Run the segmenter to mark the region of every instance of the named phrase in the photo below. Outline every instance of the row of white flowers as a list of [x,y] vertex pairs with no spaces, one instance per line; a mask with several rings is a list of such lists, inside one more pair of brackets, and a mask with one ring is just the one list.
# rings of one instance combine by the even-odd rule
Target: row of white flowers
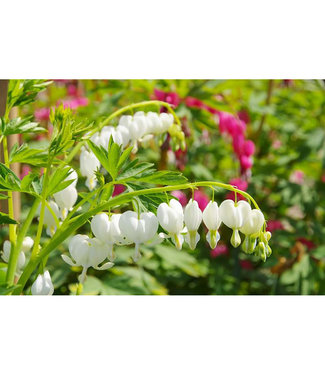
[[[91,230],[95,237],[91,238],[85,235],[77,235],[72,238],[69,245],[70,257],[62,255],[63,260],[70,265],[83,267],[83,271],[80,277],[82,283],[89,267],[102,270],[112,267],[115,258],[114,251],[114,245],[124,245],[135,244],[133,260],[137,261],[141,256],[139,249],[141,244],[156,244],[161,242],[169,237],[180,251],[185,240],[193,251],[201,237],[197,231],[203,221],[208,230],[206,239],[212,249],[216,246],[220,238],[218,230],[222,222],[233,230],[232,243],[234,247],[240,246],[241,240],[239,231],[246,235],[248,239],[255,238],[250,252],[255,249],[257,241],[264,223],[264,216],[260,210],[252,209],[247,201],[241,201],[236,204],[233,200],[224,200],[220,206],[215,202],[211,201],[202,213],[196,201],[191,199],[184,210],[177,200],[171,199],[169,203],[160,203],[157,212],[157,216],[151,212],[138,213],[133,211],[127,211],[121,214],[113,214],[101,213],[94,216],[91,222]],[[159,225],[168,233],[157,233]],[[101,264],[108,258],[108,262]]]
[[[136,151],[138,146],[138,142],[144,142],[152,138],[153,136],[162,134],[167,132],[173,124],[174,118],[172,114],[166,113],[159,114],[154,112],[150,112],[146,113],[142,111],[138,111],[133,116],[129,115],[123,115],[119,120],[118,127],[108,126],[103,127],[100,132],[95,133],[90,139],[98,146],[103,146],[106,150],[111,136],[115,142],[124,148],[129,144],[133,146],[134,151]],[[83,146],[82,148],[80,158],[80,171],[82,176],[86,177],[86,186],[92,191],[97,185],[95,171],[100,167],[100,163],[94,154]]]

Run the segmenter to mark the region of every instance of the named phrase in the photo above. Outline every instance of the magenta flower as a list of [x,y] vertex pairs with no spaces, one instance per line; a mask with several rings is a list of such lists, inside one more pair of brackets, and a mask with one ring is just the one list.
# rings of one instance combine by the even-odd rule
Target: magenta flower
[[172,195],[176,198],[178,199],[182,206],[186,206],[187,202],[187,198],[184,192],[183,192],[179,190],[174,190],[176,191],[172,191],[171,194]]
[[197,201],[198,205],[202,212],[204,210],[210,201],[210,198],[201,190],[195,190],[194,193],[194,200]]
[[69,96],[77,96],[78,94],[78,90],[76,85],[74,84],[69,84],[67,88],[67,92]]
[[114,184],[114,189],[112,195],[112,197],[114,197],[122,193],[126,190],[125,186],[120,184],[116,184],[115,186]]
[[210,256],[213,258],[215,258],[222,255],[226,255],[230,252],[225,244],[220,244],[215,247],[215,248],[210,250]]
[[243,145],[243,150],[242,150],[245,156],[246,155],[248,157],[253,155],[255,151],[255,146],[254,142],[250,140],[246,140]]
[[46,108],[46,107],[44,108],[36,109],[34,113],[34,114],[36,121],[40,122],[41,121],[47,121],[49,120],[50,112],[50,108]]
[[249,114],[246,110],[242,110],[238,112],[238,116],[240,120],[244,121],[246,125],[247,124],[250,123],[250,118]]
[[73,110],[83,106],[87,106],[88,104],[88,99],[84,97],[77,97],[77,98],[62,100],[61,104],[62,103],[64,107],[65,108],[69,108]]
[[166,92],[161,90],[155,89],[154,90],[154,94],[156,99],[170,104],[176,107],[179,105],[180,101],[180,99],[177,93],[173,92]]
[[254,267],[253,268],[253,263],[251,261],[247,260],[240,260],[240,265],[242,269],[248,270],[252,270]]
[[314,242],[303,237],[299,238],[297,238],[297,241],[301,242],[303,244],[307,247],[308,250],[313,250],[316,246],[316,244]]
[[253,159],[250,157],[245,156],[247,155],[241,155],[240,158],[240,163],[242,170],[243,171],[247,171],[245,170],[251,169],[251,168],[253,164]]
[[[230,180],[229,184],[239,189],[239,190],[246,191],[248,186],[248,182],[240,178],[235,178],[231,180]],[[235,201],[235,194],[234,192],[230,192],[226,195],[226,199],[230,199],[234,201]],[[241,194],[237,194],[237,200],[245,200],[245,199]]]
[[267,223],[267,225],[266,230],[272,232],[276,231],[277,230],[283,230],[284,228],[284,227],[281,221],[277,220],[269,220]]

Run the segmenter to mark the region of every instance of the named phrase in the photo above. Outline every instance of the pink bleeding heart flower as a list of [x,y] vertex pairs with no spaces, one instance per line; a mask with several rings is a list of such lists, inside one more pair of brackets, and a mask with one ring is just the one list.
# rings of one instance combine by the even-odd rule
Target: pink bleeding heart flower
[[[235,178],[231,180],[230,180],[229,184],[239,189],[239,190],[246,191],[248,187],[248,182],[240,178]],[[235,200],[235,194],[234,192],[230,192],[226,195],[226,199],[232,199],[234,202]],[[245,199],[241,194],[237,194],[237,200],[245,200]]]
[[195,190],[194,193],[194,200],[197,201],[198,205],[202,212],[203,211],[209,203],[210,201],[210,199],[203,191],[199,190]]
[[296,170],[290,175],[289,180],[290,182],[295,183],[299,185],[302,185],[304,182],[304,176],[305,176],[304,172],[300,170]]
[[177,93],[173,92],[166,92],[161,90],[155,89],[154,90],[154,94],[156,99],[170,104],[176,107],[179,105],[180,101],[180,99]]
[[115,186],[114,184],[114,189],[112,195],[112,197],[114,197],[121,194],[122,193],[126,190],[125,186],[120,184],[116,184]]
[[248,157],[253,155],[255,151],[255,146],[254,142],[250,140],[246,140],[243,145],[243,149],[242,150],[245,156],[246,155]]
[[182,206],[186,206],[187,202],[187,198],[184,192],[179,190],[174,190],[176,191],[172,191],[171,194],[172,195],[176,198],[178,199]]
[[220,244],[215,247],[215,248],[210,250],[210,256],[213,258],[220,257],[218,256],[224,255],[228,255],[229,251],[227,246],[224,244]]
[[245,156],[247,155],[241,155],[240,158],[240,164],[243,171],[250,169],[253,165],[253,159],[250,157]]
[[313,250],[316,246],[316,244],[314,242],[303,237],[299,237],[301,238],[297,238],[297,242],[298,241],[305,245],[308,249],[309,250]]
[[277,220],[269,220],[267,223],[267,225],[266,230],[271,232],[271,233],[277,230],[283,230],[284,228],[284,227],[281,221]]

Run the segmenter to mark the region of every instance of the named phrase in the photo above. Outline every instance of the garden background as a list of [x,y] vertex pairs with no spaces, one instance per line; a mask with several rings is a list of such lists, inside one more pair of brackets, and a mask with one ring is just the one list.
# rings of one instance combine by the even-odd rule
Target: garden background
[[[139,149],[137,156],[141,159],[153,162],[160,169],[181,170],[190,181],[204,179],[230,183],[254,196],[266,217],[272,237],[270,244],[274,254],[265,262],[232,248],[230,242],[221,241],[213,250],[202,240],[194,252],[186,248],[180,251],[166,244],[142,249],[144,255],[137,265],[131,259],[132,249],[118,247],[116,266],[104,273],[91,270],[84,286],[84,294],[301,294],[325,294],[325,231],[324,227],[325,179],[325,83],[320,80],[75,80],[54,80],[33,102],[20,109],[19,117],[32,116],[51,132],[49,119],[50,109],[62,103],[75,111],[77,118],[98,122],[117,109],[129,104],[152,99],[162,100],[171,104],[182,121],[187,147],[185,151],[172,151],[168,138],[159,145],[149,142]],[[74,293],[76,273],[57,256],[66,248],[66,243],[50,255],[48,264],[56,294]],[[210,199],[209,188],[195,191],[195,198],[203,210]],[[48,143],[48,135],[24,136],[24,141],[39,147]],[[27,197],[23,195],[21,205],[15,208],[22,222],[31,203]],[[33,168],[27,162],[14,166],[16,173],[23,177]],[[221,191],[215,194],[216,201],[220,202],[227,197],[234,198]],[[0,245],[7,237],[7,227],[0,228]],[[175,195],[185,204],[190,197],[176,191]],[[84,189],[84,180],[79,177],[80,190]],[[0,279],[5,276],[0,269]],[[15,141],[22,142],[22,135]],[[74,167],[78,170],[78,160]],[[221,231],[229,231],[224,226]],[[221,238],[231,238],[229,234]]]

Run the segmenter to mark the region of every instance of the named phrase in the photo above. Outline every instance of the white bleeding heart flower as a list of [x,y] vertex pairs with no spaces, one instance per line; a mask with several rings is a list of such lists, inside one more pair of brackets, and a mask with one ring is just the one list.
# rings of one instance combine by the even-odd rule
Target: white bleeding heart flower
[[147,122],[146,117],[142,114],[137,115],[137,113],[136,113],[133,118],[132,124],[129,129],[130,131],[131,138],[134,140],[140,140],[147,132]]
[[107,249],[104,243],[96,238],[90,238],[85,235],[76,235],[70,240],[69,247],[69,251],[71,258],[66,255],[61,255],[62,259],[71,266],[79,266],[83,267],[83,271],[78,280],[82,283],[84,282],[87,270],[90,266],[98,270],[105,270],[113,266],[113,263],[109,262],[105,263],[101,266],[98,265],[105,260],[107,256]]
[[187,242],[193,251],[196,247],[198,240],[199,242],[200,237],[197,231],[202,221],[202,212],[199,207],[197,202],[192,199],[188,202],[188,203],[184,210],[184,217],[185,225],[188,231],[185,237],[186,242]]
[[261,229],[265,221],[263,213],[258,209],[254,209],[249,212],[247,217],[243,225],[240,229],[241,232],[246,235],[251,235],[259,232]]
[[156,216],[151,212],[141,213],[140,215],[133,211],[125,211],[121,216],[119,220],[119,225],[122,235],[129,241],[135,244],[135,250],[133,258],[135,262],[140,259],[139,245],[146,242],[151,240],[156,234],[158,227],[158,220]]
[[161,113],[160,116],[161,122],[162,120],[163,128],[163,132],[167,132],[172,125],[173,125],[174,119],[173,115],[169,113]]
[[60,216],[63,221],[67,216],[68,212],[72,210],[74,205],[76,202],[78,197],[78,193],[76,189],[73,185],[70,185],[63,190],[53,194],[53,196],[60,209]]
[[180,250],[184,241],[183,235],[181,233],[184,227],[184,215],[182,206],[176,199],[171,199],[169,203],[162,203],[158,206],[157,213],[157,217],[162,228],[167,231],[170,235],[177,249]]
[[221,222],[221,217],[220,219],[218,204],[215,202],[210,201],[206,207],[203,212],[203,221],[207,228],[208,228],[208,232],[206,238],[211,248],[214,249],[217,245],[218,242],[220,238],[220,234],[218,232]]
[[102,213],[94,216],[91,222],[91,229],[96,238],[98,238],[107,248],[108,254],[107,256],[110,261],[114,261],[115,257],[113,250],[113,247],[115,243],[119,244],[123,243],[123,238],[122,238],[119,226],[119,220],[121,216],[120,214],[114,214],[109,217],[106,213]]
[[96,174],[95,176],[95,171],[100,168],[100,163],[96,157],[93,153],[88,151],[83,147],[81,150],[80,159],[80,169],[81,175],[87,178],[86,182],[86,186],[91,190],[92,190],[96,187],[97,183]]
[[34,241],[31,237],[27,236],[23,239],[22,247],[21,245],[21,250],[25,253],[29,251],[33,247],[34,243]]
[[125,126],[119,125],[116,128],[117,138],[118,136],[119,141],[118,143],[124,148],[127,146],[130,141],[131,138],[129,129]]
[[52,295],[54,292],[54,288],[49,271],[45,271],[44,274],[40,274],[38,275],[36,280],[35,281],[32,285],[31,290],[32,295]]
[[[2,258],[6,263],[10,263],[9,262],[11,251],[11,245],[10,241],[6,240],[5,240],[3,244],[3,249]],[[20,273],[25,264],[26,260],[26,257],[24,251],[20,251],[18,258],[17,266],[16,271],[17,269],[17,273]]]
[[60,211],[58,206],[56,202],[52,201],[49,201],[49,205],[53,211],[53,215],[48,208],[49,207],[45,207],[44,216],[44,220],[43,222],[46,228],[46,233],[51,237],[55,234],[57,227],[55,219],[53,216],[54,213],[55,217],[56,215],[57,221],[60,216]]
[[232,229],[233,229],[233,233],[231,239],[231,243],[234,247],[238,247],[241,243],[241,239],[238,231],[244,224],[251,210],[251,208],[248,202],[241,200],[236,203],[232,200],[229,199],[222,202],[219,208],[219,212],[222,222],[227,226]]

